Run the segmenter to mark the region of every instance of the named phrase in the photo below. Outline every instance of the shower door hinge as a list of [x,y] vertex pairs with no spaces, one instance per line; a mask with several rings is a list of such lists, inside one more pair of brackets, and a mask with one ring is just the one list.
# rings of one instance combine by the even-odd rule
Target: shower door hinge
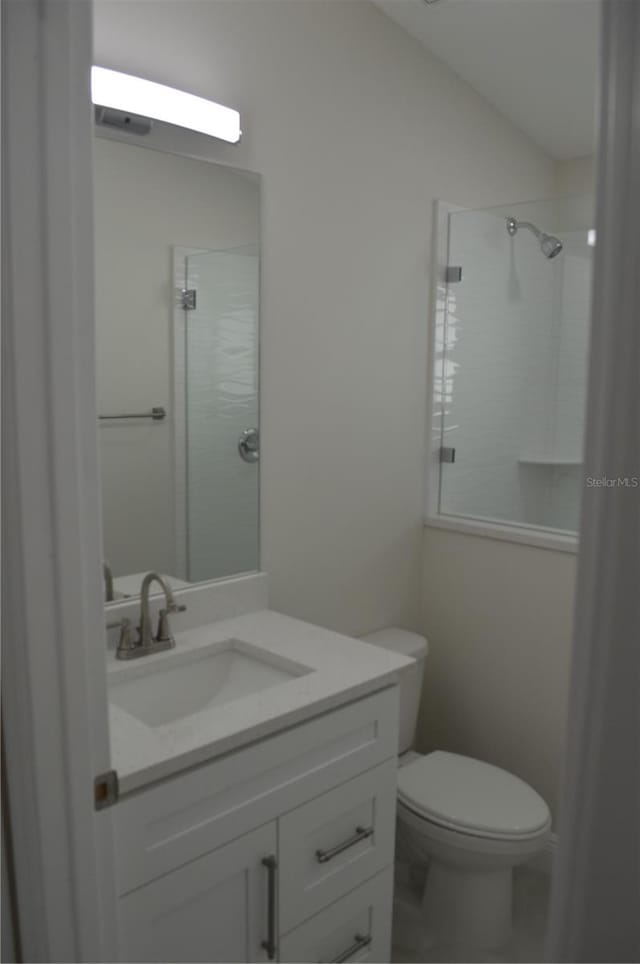
[[101,810],[114,805],[119,800],[119,789],[118,776],[116,770],[110,770],[100,774],[94,778],[94,806],[95,810]]
[[197,293],[196,289],[185,289],[181,289],[180,296],[181,294],[181,307],[185,310],[195,310],[196,308]]
[[453,447],[440,446],[440,463],[454,463],[455,461],[456,451],[457,450]]
[[447,283],[456,283],[461,282],[462,278],[462,266],[447,266],[445,272],[445,279]]

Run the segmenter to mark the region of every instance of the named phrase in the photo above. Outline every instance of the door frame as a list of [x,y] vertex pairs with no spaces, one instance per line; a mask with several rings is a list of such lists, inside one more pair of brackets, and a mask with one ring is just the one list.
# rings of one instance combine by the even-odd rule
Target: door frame
[[94,776],[110,768],[101,560],[95,386],[90,66],[93,57],[91,0],[10,0],[3,4],[3,103],[6,127],[3,142],[3,560],[3,650],[2,709],[20,943],[24,961],[112,961],[118,958],[113,841],[110,810],[94,810]]
[[[571,677],[558,842],[545,961],[637,960],[640,946],[640,923],[638,917],[638,864],[640,788],[637,769],[640,756],[637,703],[640,668],[640,609],[637,592],[640,577],[638,472],[640,461],[638,370],[640,366],[638,322],[640,315],[640,221],[640,6],[636,0],[606,0],[602,5],[600,108],[601,140],[599,147],[591,341],[580,549],[575,598]],[[589,485],[605,478],[614,486]]]

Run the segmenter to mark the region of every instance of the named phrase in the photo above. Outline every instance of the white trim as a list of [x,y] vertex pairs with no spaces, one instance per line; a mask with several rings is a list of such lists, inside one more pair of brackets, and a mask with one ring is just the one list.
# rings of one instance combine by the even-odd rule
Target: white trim
[[12,567],[4,567],[4,633],[3,719],[21,944],[24,960],[115,960],[117,936],[111,814],[93,810],[93,777],[110,765],[106,695],[96,439],[90,107],[89,77],[92,43],[91,5],[73,0],[24,0],[4,5],[3,52],[6,136],[4,140],[7,243],[4,248],[5,420],[4,549]]
[[[572,657],[572,675],[560,820],[560,844],[552,893],[546,961],[637,961],[640,947],[640,918],[638,914],[638,855],[640,851],[640,807],[638,697],[640,674],[640,501],[637,488],[590,488],[584,491],[581,515],[581,548],[578,567]],[[591,344],[586,428],[585,475],[634,478],[639,475],[640,347],[640,219],[640,5],[634,0],[607,0],[602,4],[601,77],[596,230],[598,241],[594,254]]]
[[576,554],[579,546],[578,536],[570,532],[557,532],[507,523],[503,525],[497,521],[440,515],[425,521],[425,528],[443,529],[461,533],[540,548]]

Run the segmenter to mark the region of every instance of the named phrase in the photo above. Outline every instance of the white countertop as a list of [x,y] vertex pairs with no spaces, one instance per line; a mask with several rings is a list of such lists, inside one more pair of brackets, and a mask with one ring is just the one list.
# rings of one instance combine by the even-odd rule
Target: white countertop
[[308,667],[310,672],[248,696],[205,709],[188,717],[156,727],[149,727],[112,703],[109,708],[112,764],[118,774],[121,793],[127,793],[270,735],[396,682],[398,671],[412,662],[407,657],[269,610],[260,610],[175,634],[177,649],[129,662],[116,660],[113,651],[107,654],[108,679],[122,678],[129,668],[138,672],[143,665],[151,667],[181,651],[188,653],[216,642],[235,638],[257,646],[274,655]]

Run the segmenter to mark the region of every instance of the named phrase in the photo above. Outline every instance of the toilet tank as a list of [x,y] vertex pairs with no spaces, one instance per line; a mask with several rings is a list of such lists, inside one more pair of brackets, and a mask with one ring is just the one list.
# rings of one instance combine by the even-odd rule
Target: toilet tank
[[399,754],[403,753],[410,749],[414,740],[423,679],[424,663],[428,650],[427,639],[417,634],[393,627],[388,627],[361,637],[363,640],[377,646],[388,649],[412,658],[416,662],[400,672],[399,689],[400,714],[399,721]]

